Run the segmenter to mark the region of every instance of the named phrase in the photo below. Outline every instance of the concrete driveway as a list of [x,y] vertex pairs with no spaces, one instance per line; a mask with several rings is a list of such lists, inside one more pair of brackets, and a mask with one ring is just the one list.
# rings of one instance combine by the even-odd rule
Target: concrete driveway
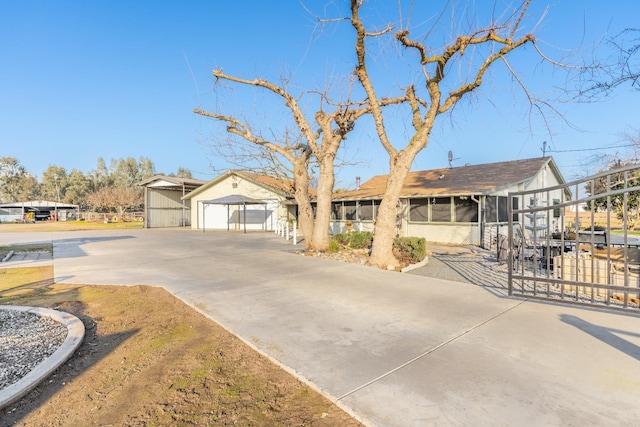
[[373,426],[477,425],[634,425],[640,417],[640,322],[639,316],[507,298],[480,286],[382,270],[293,254],[294,246],[271,233],[198,232],[188,229],[52,233],[0,233],[0,243],[54,241],[54,271],[57,282],[130,285],[141,284],[162,286],[334,400],[364,423]]

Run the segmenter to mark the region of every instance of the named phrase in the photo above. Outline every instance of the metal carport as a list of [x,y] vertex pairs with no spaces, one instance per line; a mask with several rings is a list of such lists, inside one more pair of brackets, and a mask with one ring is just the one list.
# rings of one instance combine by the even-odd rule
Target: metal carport
[[230,230],[229,218],[230,206],[243,206],[243,217],[244,233],[246,233],[246,205],[257,205],[261,204],[264,205],[265,211],[265,223],[267,218],[267,202],[241,195],[236,194],[222,197],[216,199],[200,201],[203,205],[203,233],[206,229],[204,211],[208,205],[227,205],[227,230]]

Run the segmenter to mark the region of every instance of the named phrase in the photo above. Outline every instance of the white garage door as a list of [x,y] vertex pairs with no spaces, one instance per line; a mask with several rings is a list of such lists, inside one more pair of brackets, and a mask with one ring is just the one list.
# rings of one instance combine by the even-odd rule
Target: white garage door
[[199,220],[198,229],[227,229],[228,220],[227,222],[228,215],[227,210],[227,206],[210,204],[206,205],[199,203],[198,210],[199,208]]
[[278,201],[268,201],[265,210],[265,205],[247,205],[245,210],[242,206],[230,205],[232,206],[211,204],[205,205],[199,203],[199,229],[217,229],[244,230],[245,226],[245,214],[246,216],[246,230],[261,230],[270,231],[274,230],[277,219],[277,213]]

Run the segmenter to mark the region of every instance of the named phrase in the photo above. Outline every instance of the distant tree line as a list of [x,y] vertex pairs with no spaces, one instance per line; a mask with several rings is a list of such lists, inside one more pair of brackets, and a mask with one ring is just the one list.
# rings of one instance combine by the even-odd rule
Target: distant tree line
[[[125,211],[143,208],[143,189],[136,187],[137,183],[156,174],[155,167],[150,159],[142,156],[137,159],[130,157],[110,160],[109,167],[102,157],[98,158],[96,167],[86,174],[77,169],[67,170],[64,166],[51,165],[44,171],[40,181],[23,166],[16,157],[0,157],[0,203],[6,203],[34,200],[46,200],[77,205],[83,210],[88,209],[96,212],[117,213],[122,216]],[[184,178],[193,178],[190,170],[180,167],[176,172],[168,175]]]

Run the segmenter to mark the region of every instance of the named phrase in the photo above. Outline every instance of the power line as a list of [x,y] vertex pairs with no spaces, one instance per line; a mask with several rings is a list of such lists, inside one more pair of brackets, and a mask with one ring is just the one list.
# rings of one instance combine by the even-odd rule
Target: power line
[[588,151],[605,150],[614,148],[633,147],[637,145],[635,144],[626,144],[624,145],[613,146],[598,148],[585,148],[581,149],[561,150],[548,150],[548,152],[562,153],[563,152],[581,152]]

